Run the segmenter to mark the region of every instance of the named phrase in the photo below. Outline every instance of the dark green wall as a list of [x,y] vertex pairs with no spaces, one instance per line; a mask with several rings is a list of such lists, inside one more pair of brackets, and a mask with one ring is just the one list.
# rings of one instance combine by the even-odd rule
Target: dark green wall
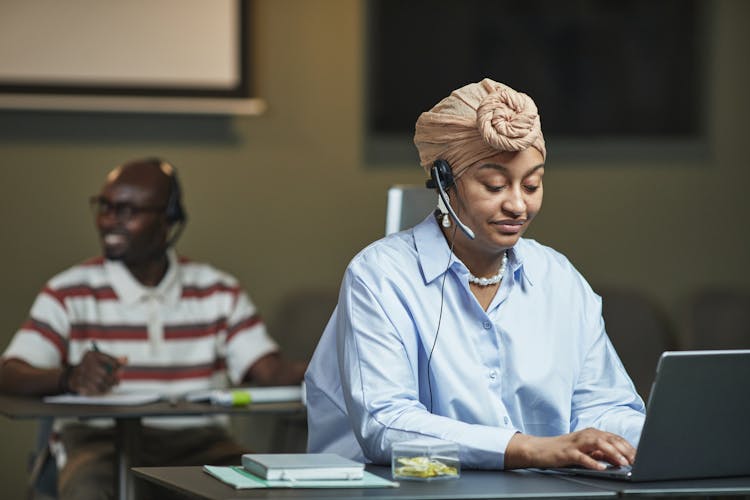
[[[127,159],[145,155],[162,155],[178,167],[191,220],[178,249],[184,254],[209,261],[238,276],[267,318],[273,320],[288,295],[303,289],[336,289],[348,260],[363,246],[383,234],[386,190],[391,183],[420,183],[424,175],[415,163],[380,169],[365,166],[362,161],[363,65],[363,4],[347,0],[257,0],[254,9],[254,51],[259,95],[268,101],[268,111],[260,117],[200,117],[82,113],[0,112],[0,215],[4,236],[0,251],[5,285],[1,289],[0,344],[5,345],[25,316],[36,292],[51,275],[98,251],[86,202],[87,196],[97,191],[107,170]],[[710,285],[750,288],[747,185],[750,180],[747,148],[750,76],[748,66],[750,3],[739,0],[715,1],[716,19],[708,78],[710,95],[709,124],[711,142],[709,159],[618,161],[615,154],[609,161],[580,163],[555,159],[555,142],[547,142],[550,154],[545,181],[545,206],[535,225],[532,236],[564,252],[594,284],[637,288],[657,299],[684,333],[685,303],[693,292]],[[0,420],[0,467],[4,471],[7,498],[22,497],[25,453],[33,439],[33,425]]]

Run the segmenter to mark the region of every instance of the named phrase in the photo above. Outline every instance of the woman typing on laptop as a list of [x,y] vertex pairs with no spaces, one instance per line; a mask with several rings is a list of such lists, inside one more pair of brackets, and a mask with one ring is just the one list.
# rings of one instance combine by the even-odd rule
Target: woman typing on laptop
[[458,89],[418,119],[414,140],[431,186],[441,197],[440,209],[412,229],[391,235],[367,247],[352,260],[345,274],[337,306],[321,340],[306,375],[310,452],[335,452],[351,458],[388,464],[393,443],[428,435],[459,443],[462,467],[493,469],[574,465],[602,469],[602,461],[617,465],[632,464],[644,417],[644,406],[605,333],[600,299],[564,256],[534,241],[521,237],[541,208],[546,151],[537,109],[531,98],[500,83],[487,79]]

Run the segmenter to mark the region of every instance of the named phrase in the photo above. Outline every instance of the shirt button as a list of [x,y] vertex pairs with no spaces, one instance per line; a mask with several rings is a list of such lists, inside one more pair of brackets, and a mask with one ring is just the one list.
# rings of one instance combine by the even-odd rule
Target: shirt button
[[496,372],[493,369],[489,374],[490,379],[495,380],[497,376]]
[[509,418],[506,416],[504,416],[503,419],[505,425],[508,425],[509,423]]
[[491,322],[487,321],[486,320],[483,324],[483,328],[488,330],[492,328],[492,326]]

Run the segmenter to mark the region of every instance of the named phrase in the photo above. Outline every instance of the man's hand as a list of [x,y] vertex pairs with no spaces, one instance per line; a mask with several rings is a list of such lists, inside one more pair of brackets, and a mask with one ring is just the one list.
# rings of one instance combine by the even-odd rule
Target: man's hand
[[617,435],[591,428],[555,437],[538,437],[517,433],[510,441],[505,452],[505,468],[509,469],[533,467],[558,467],[576,465],[592,469],[604,470],[606,466],[599,462],[604,461],[614,465],[628,465],[634,462],[636,450],[625,439]]
[[73,392],[84,395],[94,395],[106,393],[119,383],[122,372],[122,368],[127,362],[127,358],[124,357],[116,358],[100,352],[92,351],[87,351],[79,364],[74,366],[71,370],[67,382],[67,388]]
[[254,383],[267,386],[274,385],[281,386],[299,384],[304,378],[304,374],[307,367],[307,362],[297,361],[293,361],[282,358],[279,353],[275,352],[266,355],[255,361],[245,374],[242,382]]

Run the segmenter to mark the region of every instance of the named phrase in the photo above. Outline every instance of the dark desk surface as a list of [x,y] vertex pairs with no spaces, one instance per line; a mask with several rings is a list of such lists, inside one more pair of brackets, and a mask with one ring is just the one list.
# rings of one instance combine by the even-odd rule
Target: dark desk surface
[[304,413],[305,408],[300,402],[270,403],[257,403],[242,407],[229,407],[215,406],[205,403],[190,403],[183,401],[172,403],[161,401],[144,405],[132,405],[122,406],[45,403],[39,398],[33,398],[6,396],[0,396],[0,413],[9,418],[18,419],[24,419],[50,417],[68,417],[91,418],[107,417],[116,418],[132,418],[156,416],[189,416],[215,414],[279,413],[287,414]]
[[[221,500],[252,498],[365,498],[372,500],[417,499],[470,499],[545,498],[616,498],[616,492],[566,480],[556,477],[525,471],[500,472],[496,471],[463,471],[459,480],[451,480],[427,482],[401,481],[399,488],[337,489],[261,489],[237,490],[221,482],[203,471],[201,467],[142,467],[132,469],[135,476],[161,485],[169,489],[204,499]],[[390,479],[390,468],[369,466],[367,470]]]
[[673,496],[678,495],[693,496],[750,495],[750,476],[740,477],[660,481],[633,482],[575,476],[561,476],[555,476],[583,485],[596,487],[618,492],[622,496]]

